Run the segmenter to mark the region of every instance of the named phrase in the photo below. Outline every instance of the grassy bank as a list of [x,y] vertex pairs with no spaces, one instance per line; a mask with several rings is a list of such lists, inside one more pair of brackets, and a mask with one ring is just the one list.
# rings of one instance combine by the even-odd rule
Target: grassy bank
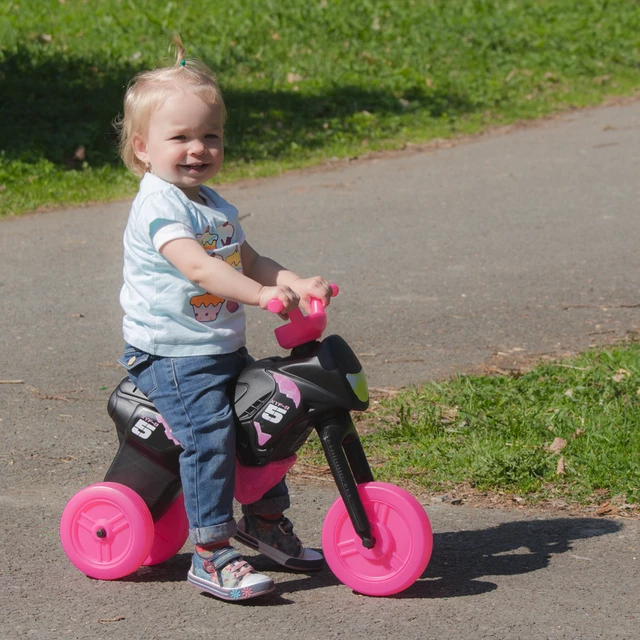
[[[491,376],[462,376],[402,391],[377,403],[358,419],[357,424],[377,479],[437,492],[445,492],[460,487],[471,487],[474,491],[512,494],[529,502],[552,499],[570,504],[612,504],[612,510],[640,504],[640,343],[615,348],[594,350],[572,359],[541,364],[523,375]],[[326,466],[316,439],[301,459],[312,465]]]
[[155,66],[165,54],[172,31],[179,30],[191,54],[205,60],[218,74],[230,111],[226,141],[227,159],[221,180],[276,174],[287,169],[313,165],[332,157],[349,157],[373,150],[398,148],[407,143],[476,132],[487,126],[536,117],[570,107],[597,104],[608,96],[632,94],[640,83],[640,13],[637,2],[626,0],[429,0],[364,0],[356,4],[332,0],[237,0],[203,6],[201,2],[156,0],[41,0],[31,3],[0,0],[0,144],[0,216],[47,206],[57,206],[129,196],[136,186],[116,158],[111,120],[119,113],[125,84],[136,71]]

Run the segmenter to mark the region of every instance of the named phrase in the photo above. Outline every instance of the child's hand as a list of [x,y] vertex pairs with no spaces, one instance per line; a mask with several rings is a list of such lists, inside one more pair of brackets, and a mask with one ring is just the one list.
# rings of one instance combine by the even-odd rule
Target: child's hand
[[307,314],[310,310],[310,299],[315,298],[320,299],[325,307],[329,305],[332,295],[332,290],[330,282],[319,276],[308,278],[300,278],[294,281],[289,285],[300,298],[300,305]]
[[298,307],[300,300],[298,294],[291,288],[287,286],[263,286],[260,292],[259,299],[259,304],[260,308],[266,310],[270,301],[276,299],[281,301],[283,305],[283,309],[278,315],[285,320],[288,319],[288,312]]

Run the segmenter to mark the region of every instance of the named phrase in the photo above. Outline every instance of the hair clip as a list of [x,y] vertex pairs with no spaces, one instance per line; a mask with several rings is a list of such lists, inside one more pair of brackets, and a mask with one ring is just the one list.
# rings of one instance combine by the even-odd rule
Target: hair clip
[[183,67],[185,67],[186,63],[186,59],[182,59],[180,62],[180,66]]

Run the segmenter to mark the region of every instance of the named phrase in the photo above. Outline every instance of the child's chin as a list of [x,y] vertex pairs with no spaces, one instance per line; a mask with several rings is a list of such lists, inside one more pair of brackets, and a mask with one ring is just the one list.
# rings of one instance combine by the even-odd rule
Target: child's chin
[[210,177],[208,173],[203,173],[201,174],[184,174],[178,177],[178,181],[183,183],[187,186],[196,184],[200,184],[206,181]]

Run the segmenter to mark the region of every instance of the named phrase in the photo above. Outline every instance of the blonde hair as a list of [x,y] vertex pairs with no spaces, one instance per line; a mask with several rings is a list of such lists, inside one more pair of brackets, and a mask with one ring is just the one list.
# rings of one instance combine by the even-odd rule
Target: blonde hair
[[135,154],[132,142],[134,134],[146,134],[151,115],[162,106],[169,95],[177,91],[187,91],[196,95],[208,104],[221,106],[223,125],[226,119],[226,110],[222,94],[214,73],[203,63],[195,59],[188,59],[180,37],[176,33],[171,44],[177,48],[175,65],[138,73],[129,83],[125,94],[123,115],[117,118],[114,123],[118,134],[119,153],[125,165],[136,175],[143,176],[147,169],[144,164]]

